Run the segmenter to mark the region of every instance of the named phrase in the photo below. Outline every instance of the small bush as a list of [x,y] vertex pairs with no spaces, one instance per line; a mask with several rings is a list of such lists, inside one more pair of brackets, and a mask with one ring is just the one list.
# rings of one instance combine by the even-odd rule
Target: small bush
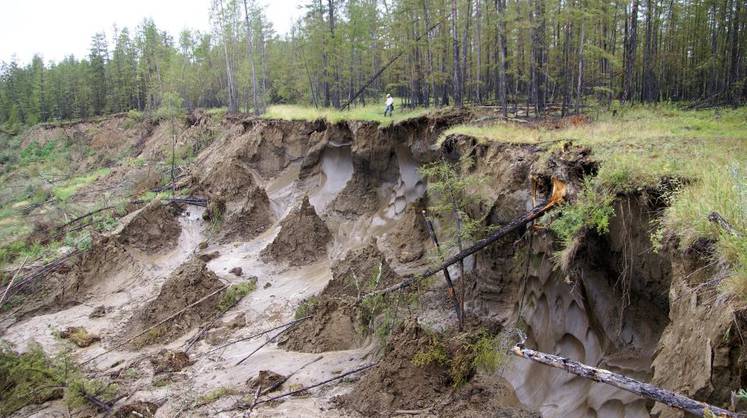
[[445,348],[441,341],[435,336],[433,336],[430,344],[427,348],[416,353],[411,360],[414,365],[418,367],[425,367],[432,364],[443,366],[447,366],[450,362],[450,361]]
[[6,343],[0,343],[0,397],[0,416],[7,416],[28,405],[39,404],[55,399],[64,398],[67,405],[73,408],[79,407],[87,403],[85,394],[93,395],[103,399],[111,399],[116,391],[116,385],[112,385],[102,381],[88,379],[80,371],[78,367],[65,352],[53,357],[48,357],[39,344],[32,344],[27,352],[21,354],[15,353]]
[[256,277],[255,279],[231,286],[225,291],[221,300],[218,305],[218,310],[221,312],[225,312],[229,310],[245,296],[256,289]]
[[593,230],[600,234],[608,233],[609,226],[609,220],[615,213],[613,208],[614,196],[610,193],[595,186],[593,180],[586,180],[581,192],[576,201],[562,206],[560,216],[551,224],[550,228],[566,245],[571,243],[584,229]]
[[317,296],[311,296],[302,302],[297,308],[295,312],[294,318],[299,319],[303,318],[312,314],[318,305],[319,304],[319,300]]

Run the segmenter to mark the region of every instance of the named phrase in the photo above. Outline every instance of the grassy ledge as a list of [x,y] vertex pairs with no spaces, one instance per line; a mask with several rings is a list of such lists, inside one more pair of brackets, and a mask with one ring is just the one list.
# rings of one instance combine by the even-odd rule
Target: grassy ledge
[[364,106],[354,107],[349,110],[342,111],[332,108],[316,108],[307,106],[291,105],[276,105],[270,106],[262,117],[268,119],[297,120],[313,121],[319,119],[324,119],[332,123],[336,123],[345,120],[351,120],[372,121],[377,122],[384,126],[388,126],[398,122],[426,114],[428,110],[423,108],[407,109],[399,105],[395,105],[395,110],[392,117],[387,117],[383,116],[384,108],[383,102]]

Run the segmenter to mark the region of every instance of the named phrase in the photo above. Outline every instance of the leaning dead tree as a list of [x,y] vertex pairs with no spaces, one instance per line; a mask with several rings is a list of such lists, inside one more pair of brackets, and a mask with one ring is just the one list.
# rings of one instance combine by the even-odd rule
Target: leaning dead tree
[[414,276],[399,283],[383,289],[369,293],[366,297],[386,294],[406,288],[445,269],[454,264],[479,251],[532,221],[538,218],[561,202],[565,195],[565,184],[557,179],[553,178],[553,189],[551,197],[545,202],[535,207],[528,212],[520,216],[487,237],[478,241],[470,247],[464,249],[453,256],[449,257],[437,266],[428,269],[420,275]]
[[723,417],[743,417],[746,415],[733,412],[698,401],[689,398],[669,390],[663,389],[651,384],[638,381],[620,374],[603,369],[592,367],[570,359],[525,348],[522,343],[513,347],[510,351],[516,356],[556,368],[564,370],[569,373],[588,379],[610,385],[648,399],[655,401],[700,417],[708,416]]

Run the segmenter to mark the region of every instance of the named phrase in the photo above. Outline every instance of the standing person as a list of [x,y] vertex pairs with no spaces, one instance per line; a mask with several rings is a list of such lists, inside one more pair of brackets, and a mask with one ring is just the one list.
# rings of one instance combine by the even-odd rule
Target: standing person
[[387,94],[386,102],[385,103],[386,105],[384,115],[386,117],[388,113],[391,118],[392,116],[394,105],[393,107],[394,100],[390,94]]

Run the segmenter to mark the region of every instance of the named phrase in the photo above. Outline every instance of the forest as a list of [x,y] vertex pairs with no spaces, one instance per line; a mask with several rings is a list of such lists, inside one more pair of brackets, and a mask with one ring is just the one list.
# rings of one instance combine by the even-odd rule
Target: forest
[[88,57],[69,56],[60,62],[46,62],[38,55],[30,63],[6,62],[0,63],[0,126],[8,133],[20,126],[49,121],[76,119],[135,110],[148,111],[158,108],[166,93],[180,96],[185,109],[224,107],[230,112],[243,111],[261,114],[269,104],[292,103],[338,108],[381,100],[389,92],[406,107],[475,104],[500,106],[504,113],[521,111],[541,115],[550,109],[565,114],[591,107],[608,107],[613,103],[684,101],[695,107],[742,103],[746,96],[747,4],[740,0],[305,0],[303,15],[286,35],[277,35],[257,0],[210,0],[210,32],[184,30],[176,36],[163,31],[149,18],[135,28],[115,28],[109,33],[93,33]]

